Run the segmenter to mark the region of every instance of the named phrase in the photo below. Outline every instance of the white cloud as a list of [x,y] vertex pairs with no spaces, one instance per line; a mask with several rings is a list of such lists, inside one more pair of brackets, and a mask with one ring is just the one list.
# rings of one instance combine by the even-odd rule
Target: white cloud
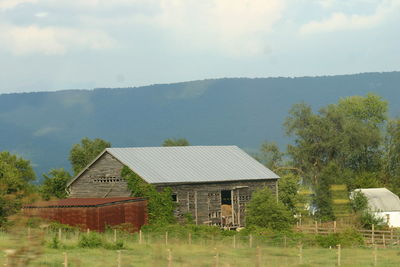
[[370,15],[346,14],[342,12],[336,12],[332,14],[329,18],[319,21],[312,21],[308,23],[301,26],[300,31],[301,34],[311,34],[327,32],[331,32],[349,30],[356,30],[368,28],[378,25],[389,18],[391,14],[398,14],[400,5],[400,1],[396,0],[390,1],[384,1],[379,5],[376,8],[374,13]]
[[0,11],[3,10],[7,10],[12,9],[18,6],[19,5],[26,3],[37,3],[38,0],[0,0]]
[[110,48],[115,46],[115,41],[105,33],[98,31],[83,30],[70,28],[54,27],[40,27],[36,25],[24,26],[4,25],[0,25],[0,47],[8,50],[17,55],[35,53],[39,53],[49,55],[62,54],[66,53],[69,49],[93,49],[97,50]]
[[239,54],[243,53],[254,54],[262,52],[264,48],[263,37],[267,34],[272,31],[272,26],[280,20],[283,11],[285,7],[285,0],[205,0],[201,1],[191,0],[175,0],[173,1],[161,1],[161,12],[152,18],[149,18],[155,25],[173,32],[176,38],[201,47],[208,46],[214,47],[217,46],[222,52],[233,54]]

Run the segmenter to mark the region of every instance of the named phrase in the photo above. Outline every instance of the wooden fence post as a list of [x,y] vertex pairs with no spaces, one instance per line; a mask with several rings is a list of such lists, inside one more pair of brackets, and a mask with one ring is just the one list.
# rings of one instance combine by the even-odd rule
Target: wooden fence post
[[318,223],[319,222],[315,221],[315,234],[318,234]]
[[382,239],[383,243],[383,247],[386,248],[386,244],[385,235],[383,232]]
[[256,258],[257,256],[256,263],[256,267],[261,267],[261,251],[259,246],[257,246],[257,251]]
[[118,254],[117,259],[117,266],[120,267],[121,267],[121,251],[119,250],[116,252],[118,253],[117,256]]
[[117,241],[117,231],[118,230],[114,229],[114,243],[118,242]]
[[301,243],[299,246],[299,264],[302,265],[303,263],[303,248]]
[[168,267],[172,267],[173,266],[172,261],[172,254],[170,249],[167,249],[168,255],[168,259],[167,257],[168,263]]
[[371,239],[373,245],[374,243],[375,245],[375,228],[373,223],[372,225],[372,239],[371,237],[372,241]]
[[63,262],[64,267],[68,267],[68,257],[66,252],[62,253],[64,254],[64,264]]
[[334,233],[336,233],[337,229],[336,230],[337,227],[336,222],[335,220],[333,225],[334,227],[333,231],[334,229]]
[[219,267],[219,254],[216,247],[215,249],[214,247],[215,253],[215,266],[218,267]]
[[90,230],[91,229],[87,228],[87,234],[90,234]]
[[165,235],[165,244],[167,247],[168,243],[168,232],[166,232]]
[[337,265],[340,266],[341,266],[341,245],[339,245],[341,244],[337,245],[338,249],[337,254]]
[[253,242],[253,238],[251,234],[249,236],[249,247],[252,248]]
[[58,238],[60,242],[62,238],[62,230],[60,227],[58,230]]
[[142,232],[143,231],[139,230],[139,244],[142,244]]
[[390,230],[390,244],[392,248],[393,245],[393,227],[391,227]]

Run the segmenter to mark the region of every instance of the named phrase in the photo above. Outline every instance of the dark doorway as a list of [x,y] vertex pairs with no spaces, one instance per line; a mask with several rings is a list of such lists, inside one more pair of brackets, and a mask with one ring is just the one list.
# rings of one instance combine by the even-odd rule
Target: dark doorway
[[229,205],[233,204],[231,202],[231,191],[229,190],[222,190],[221,193],[221,205]]

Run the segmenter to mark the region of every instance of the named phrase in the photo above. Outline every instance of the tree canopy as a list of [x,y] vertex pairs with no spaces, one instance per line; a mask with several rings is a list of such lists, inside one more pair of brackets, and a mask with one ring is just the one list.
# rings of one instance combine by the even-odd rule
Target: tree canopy
[[66,187],[71,178],[71,175],[67,171],[62,168],[58,169],[54,169],[50,170],[48,174],[43,174],[44,180],[42,184],[39,189],[39,191],[44,200],[48,200],[52,198],[56,198],[60,199],[68,197],[67,196]]
[[162,145],[162,146],[166,147],[171,146],[190,146],[190,144],[188,140],[184,138],[167,138],[169,139],[165,139]]
[[23,198],[33,191],[33,185],[31,184],[36,178],[35,174],[29,161],[5,151],[0,152],[0,226],[5,221],[7,217],[17,211],[21,206]]
[[94,139],[92,140],[86,137],[81,140],[80,144],[75,144],[70,151],[69,160],[72,166],[75,176],[85,167],[92,161],[106,148],[111,147],[111,143],[99,138]]

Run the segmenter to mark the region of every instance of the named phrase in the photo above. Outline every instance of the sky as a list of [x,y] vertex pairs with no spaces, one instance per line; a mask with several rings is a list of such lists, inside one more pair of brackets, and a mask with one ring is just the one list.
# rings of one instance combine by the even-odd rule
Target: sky
[[129,87],[153,84],[228,77],[276,77],[315,76],[371,72],[400,71],[400,0],[171,0],[0,0],[0,93],[61,90],[66,89],[86,89],[110,87]]

